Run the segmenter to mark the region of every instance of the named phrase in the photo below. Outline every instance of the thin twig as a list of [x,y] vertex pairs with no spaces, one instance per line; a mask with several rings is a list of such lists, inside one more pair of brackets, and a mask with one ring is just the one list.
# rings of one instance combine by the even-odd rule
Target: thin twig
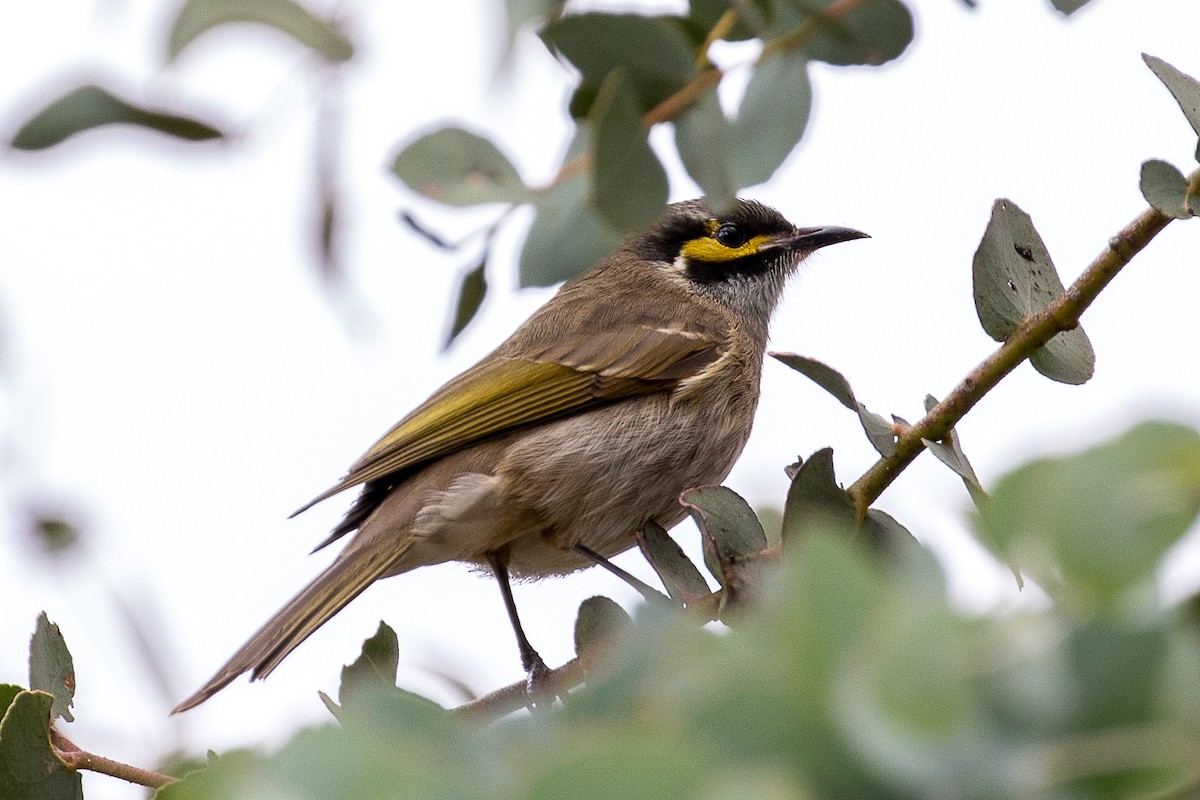
[[1171,222],[1171,218],[1149,207],[1115,236],[1072,285],[1039,312],[1025,319],[1001,346],[974,369],[936,406],[922,419],[898,437],[895,453],[878,461],[847,490],[855,502],[858,519],[864,518],[869,506],[924,449],[922,439],[940,441],[962,417],[1002,379],[1059,333],[1077,327],[1082,314],[1125,265]]
[[[451,714],[479,723],[485,723],[497,720],[528,706],[531,699],[526,681],[522,680],[465,703],[452,710]],[[559,696],[564,695],[584,682],[585,677],[583,664],[578,658],[574,658],[563,665],[546,673],[543,679],[547,692]]]
[[87,770],[104,774],[124,780],[128,782],[156,789],[178,782],[177,778],[150,770],[134,766],[85,751],[80,748],[55,729],[51,729],[52,739],[56,754],[67,767],[74,770]]

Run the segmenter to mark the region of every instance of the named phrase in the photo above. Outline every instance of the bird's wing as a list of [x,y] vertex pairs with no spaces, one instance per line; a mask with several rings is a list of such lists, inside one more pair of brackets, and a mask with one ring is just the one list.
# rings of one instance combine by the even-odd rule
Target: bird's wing
[[359,458],[338,483],[295,513],[348,488],[379,479],[503,433],[610,403],[624,398],[666,390],[695,375],[722,356],[721,337],[690,327],[655,327],[648,325],[615,326],[609,330],[593,331],[584,336],[541,337],[523,347],[520,357],[505,356],[503,348],[446,384],[388,432]]

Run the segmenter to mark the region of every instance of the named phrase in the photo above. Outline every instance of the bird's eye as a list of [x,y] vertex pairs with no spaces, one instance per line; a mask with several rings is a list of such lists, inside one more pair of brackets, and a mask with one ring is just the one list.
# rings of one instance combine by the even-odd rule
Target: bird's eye
[[713,235],[716,240],[725,247],[737,249],[746,243],[748,237],[741,227],[732,223],[723,223],[716,230]]

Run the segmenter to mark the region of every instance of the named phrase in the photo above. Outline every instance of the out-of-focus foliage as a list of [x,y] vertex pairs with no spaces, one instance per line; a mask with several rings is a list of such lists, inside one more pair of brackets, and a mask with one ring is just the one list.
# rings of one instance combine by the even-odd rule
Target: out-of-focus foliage
[[347,711],[341,724],[304,731],[275,754],[233,752],[159,794],[167,800],[273,796],[310,798],[378,796],[402,785],[406,797],[580,797],[687,798],[716,796],[809,797],[1105,798],[1140,796],[1190,796],[1200,789],[1200,626],[1184,609],[1162,607],[1145,592],[1154,567],[1200,510],[1200,433],[1172,424],[1150,422],[1081,455],[1029,464],[1000,481],[981,519],[997,542],[1037,557],[1060,577],[1047,609],[967,619],[949,606],[938,569],[926,552],[913,547],[890,563],[872,557],[838,528],[811,529],[785,549],[783,567],[762,586],[760,608],[722,636],[654,603],[643,607],[606,673],[551,713],[524,715],[479,730],[421,700],[387,690]]

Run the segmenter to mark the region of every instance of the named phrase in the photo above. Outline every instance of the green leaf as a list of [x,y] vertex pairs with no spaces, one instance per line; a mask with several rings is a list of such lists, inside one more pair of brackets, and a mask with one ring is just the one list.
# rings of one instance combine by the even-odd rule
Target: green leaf
[[[1045,245],[1035,229],[1029,216],[1008,199],[999,199],[994,204],[990,221],[973,260],[974,295],[977,312],[985,331],[997,341],[1005,341],[1023,320],[1043,309],[1064,290]],[[1036,370],[1053,380],[1070,384],[1082,384],[1093,375],[1095,357],[1091,344],[1081,327],[1058,333],[1029,359]]]
[[183,50],[201,35],[218,26],[233,23],[255,23],[275,28],[330,61],[342,62],[351,58],[354,52],[353,46],[346,36],[338,30],[333,23],[320,19],[293,0],[188,0],[176,16],[170,35],[168,47],[168,60],[175,60]]
[[1065,15],[1070,15],[1087,4],[1091,0],[1051,0],[1051,3],[1055,9]]
[[724,486],[703,486],[685,490],[680,496],[680,502],[694,519],[701,532],[706,566],[728,593],[731,602],[736,603],[742,600],[744,595],[754,592],[762,583],[761,571],[768,545],[766,536],[761,524],[746,501],[733,491]]
[[884,457],[895,454],[896,433],[894,426],[881,416],[870,411],[862,404],[857,401],[850,385],[843,375],[836,370],[815,359],[794,354],[772,352],[768,354],[808,377],[836,398],[847,408],[856,412],[872,446]]
[[195,119],[166,112],[151,110],[131,103],[98,86],[90,84],[78,87],[52,102],[23,124],[13,137],[11,147],[20,150],[41,150],[54,146],[79,133],[108,125],[127,124],[149,129],[188,141],[199,141],[223,138],[221,131]]
[[506,45],[508,50],[512,48],[519,32],[526,26],[533,22],[542,20],[559,13],[565,4],[565,0],[504,0],[507,35]]
[[1142,53],[1142,57],[1145,62],[1172,94],[1196,133],[1200,136],[1200,82],[1159,58]]
[[488,288],[485,274],[486,258],[475,267],[467,272],[461,279],[451,329],[447,337],[444,348],[448,348],[456,338],[474,318],[480,308]]
[[33,537],[46,553],[53,555],[61,555],[74,549],[80,542],[82,538],[78,527],[73,523],[60,514],[48,513],[38,513],[33,520]]
[[[594,267],[599,259],[611,253],[621,242],[621,233],[600,219],[587,203],[588,181],[582,178],[575,178],[559,183],[537,197],[535,215],[520,256],[519,273],[521,286],[546,286],[580,275]],[[567,155],[568,160],[586,150],[588,137],[585,129],[581,128]]]
[[733,181],[730,159],[733,148],[731,126],[720,105],[715,89],[705,93],[675,121],[675,141],[682,161],[689,174],[701,188],[709,206],[718,213],[734,206],[736,188]]
[[38,691],[22,691],[14,697],[0,721],[0,800],[83,800],[82,787],[80,775],[67,767],[54,751],[50,741],[50,713],[55,700],[49,693]]
[[833,452],[831,448],[825,448],[815,453],[801,466],[792,479],[784,509],[782,537],[785,546],[792,542],[801,540],[813,530],[831,526],[849,531],[854,530],[855,518],[854,503],[846,491],[837,485],[833,465]]
[[621,606],[609,598],[602,596],[593,596],[583,601],[579,609],[574,629],[574,639],[576,654],[584,663],[587,670],[594,670],[599,660],[607,657],[612,649],[614,642],[628,630],[632,620]]
[[895,556],[912,546],[919,546],[917,540],[906,527],[888,513],[876,508],[868,509],[860,533],[875,551]]
[[529,201],[531,194],[512,164],[489,139],[456,127],[445,127],[424,135],[404,147],[394,160],[393,173],[415,191],[431,199],[451,205],[464,206],[493,202],[517,204]]
[[688,82],[695,70],[695,56],[678,18],[629,14],[584,13],[568,15],[546,26],[540,33],[547,46],[560,51],[581,73],[581,84],[571,111],[577,117],[590,116],[590,104],[579,99],[595,96],[614,70],[621,69],[636,99],[634,105],[639,116],[653,108]]
[[37,618],[35,631],[30,640],[29,673],[30,689],[47,692],[54,698],[52,717],[61,717],[69,722],[74,720],[70,710],[76,687],[76,682],[72,656],[57,625],[50,622],[44,611]]
[[396,688],[399,658],[398,639],[393,629],[381,621],[376,633],[364,642],[359,658],[342,669],[338,700],[344,709],[365,696],[376,697],[380,690],[390,691]]
[[[872,0],[872,2],[860,3],[836,20],[830,20],[814,14],[810,18],[821,24],[816,35],[801,47],[810,59],[823,61],[835,65],[879,65],[899,57],[913,40],[914,30],[912,14],[900,0]],[[791,0],[791,5],[800,12],[807,12],[811,5],[807,0]],[[826,8],[833,4],[833,0],[827,0],[822,5]]]
[[25,691],[23,687],[12,684],[0,684],[0,718],[2,718],[6,710],[18,694]]
[[807,59],[801,52],[793,51],[762,59],[755,66],[741,101],[737,117],[732,123],[731,140],[737,144],[730,152],[734,185],[740,187],[763,183],[770,179],[799,142],[806,128],[812,104],[812,89],[807,72]]
[[1111,608],[1137,596],[1166,552],[1194,522],[1200,509],[1200,434],[1181,425],[1147,421],[1114,440],[1074,456],[1036,460],[1003,477],[980,509],[979,523],[983,532],[1006,554],[1019,556],[1022,563],[1036,568],[1057,567],[1069,596],[1086,607]]
[[664,212],[669,190],[667,176],[649,144],[633,88],[622,70],[614,70],[601,86],[589,115],[592,132],[592,205],[602,219],[619,230],[634,230],[647,227],[658,219]]
[[685,606],[710,593],[710,588],[700,572],[664,528],[651,520],[647,522],[638,535],[639,546],[647,560],[658,575],[671,598]]
[[1187,179],[1176,167],[1166,161],[1152,159],[1144,162],[1141,167],[1140,186],[1143,196],[1150,205],[1162,214],[1178,219],[1186,219],[1195,213],[1189,205],[1189,189]]

